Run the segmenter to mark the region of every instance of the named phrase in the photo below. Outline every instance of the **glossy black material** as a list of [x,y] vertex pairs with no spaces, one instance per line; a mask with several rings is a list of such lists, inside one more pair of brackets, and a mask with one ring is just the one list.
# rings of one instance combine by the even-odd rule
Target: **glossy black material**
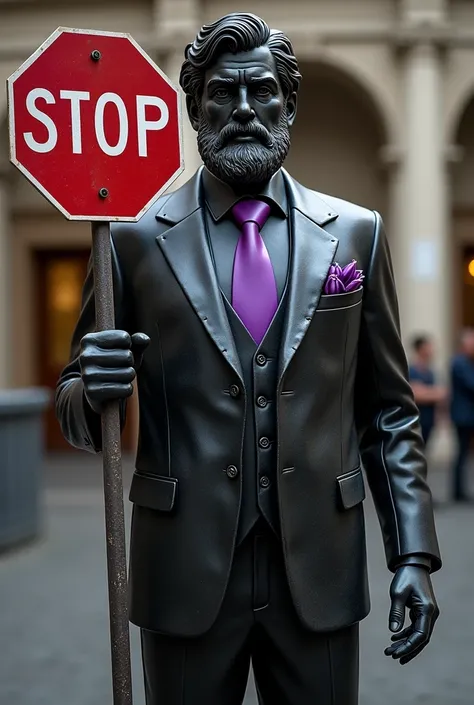
[[268,529],[256,527],[236,550],[225,598],[217,619],[209,631],[193,639],[177,638],[141,630],[144,667],[146,702],[150,705],[180,705],[184,702],[188,705],[239,705],[243,702],[251,658],[261,705],[357,705],[358,673],[358,643],[359,625],[355,624],[334,632],[310,633],[302,625],[294,609],[286,578],[281,543]]
[[[390,588],[390,594],[392,602],[389,617],[390,630],[397,633],[391,638],[395,643],[385,650],[385,654],[395,659],[399,659],[401,664],[408,663],[427,645],[439,613],[429,576],[426,570],[421,567],[407,565],[398,570]],[[411,605],[410,616],[411,623],[407,628],[402,630],[405,620],[405,608],[407,603]]]
[[[388,565],[394,571],[403,556],[419,553],[430,555],[435,570],[440,562],[416,409],[407,377],[407,365],[399,333],[396,297],[387,243],[379,216],[349,203],[310,192],[285,174],[294,238],[288,295],[274,396],[278,411],[277,472],[279,509],[288,580],[298,614],[309,630],[335,629],[363,618],[369,610],[362,501],[346,509],[341,501],[341,476],[352,475],[362,460],[381,521]],[[225,470],[231,464],[240,470],[245,407],[227,393],[232,383],[244,387],[241,366],[206,242],[199,175],[162,201],[137,224],[112,226],[117,325],[122,331],[141,331],[151,338],[138,375],[140,410],[140,440],[136,462],[138,471],[179,480],[173,515],[149,510],[145,495],[134,509],[131,539],[131,619],[140,626],[173,634],[190,635],[203,633],[216,618],[225,591],[237,529],[241,491],[240,479],[229,480]],[[73,359],[63,373],[57,391],[57,410],[65,435],[73,445],[90,450],[101,450],[100,430],[85,400],[79,362],[82,336],[94,330],[93,276],[89,273],[81,317],[73,341]],[[364,290],[350,295],[349,307],[341,296],[321,297],[322,287],[335,255],[343,263],[355,258],[366,273]],[[189,575],[201,589],[189,590]]]
[[[238,546],[262,515],[276,533],[280,535],[278,500],[276,482],[277,444],[270,445],[269,441],[263,446],[257,443],[260,435],[275,438],[277,433],[276,405],[270,403],[263,407],[257,405],[256,398],[265,394],[269,399],[274,398],[277,381],[278,367],[277,363],[284,322],[285,309],[288,297],[287,274],[278,287],[281,292],[277,311],[260,345],[256,344],[224,295],[224,303],[242,370],[246,393],[245,418],[242,455],[242,490],[236,542]],[[264,350],[270,360],[263,368],[254,363],[259,350]],[[274,479],[273,488],[263,488],[259,482],[260,475],[266,475]],[[282,233],[276,228],[271,233],[277,236],[281,234],[289,238],[289,233]],[[278,281],[283,271],[277,274]]]

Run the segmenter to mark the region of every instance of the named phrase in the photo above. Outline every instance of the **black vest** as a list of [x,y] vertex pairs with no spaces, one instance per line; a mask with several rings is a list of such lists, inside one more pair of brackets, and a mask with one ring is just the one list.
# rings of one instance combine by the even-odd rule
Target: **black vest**
[[279,349],[281,340],[288,283],[288,277],[275,315],[272,322],[259,346],[254,341],[223,293],[225,306],[242,367],[247,397],[247,409],[244,438],[242,473],[242,497],[239,520],[237,543],[241,542],[262,514],[275,532],[279,534],[279,518],[277,488],[277,447],[276,396]]

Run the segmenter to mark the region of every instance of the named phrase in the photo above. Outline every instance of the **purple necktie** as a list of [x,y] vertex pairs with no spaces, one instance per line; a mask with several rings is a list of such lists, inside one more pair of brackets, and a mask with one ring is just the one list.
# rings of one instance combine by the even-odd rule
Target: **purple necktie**
[[238,202],[232,209],[233,216],[241,232],[235,253],[233,270],[232,293],[232,306],[257,344],[261,342],[275,313],[278,303],[277,288],[273,269],[267,249],[259,232],[270,215],[271,207],[263,201],[252,199],[246,199]]

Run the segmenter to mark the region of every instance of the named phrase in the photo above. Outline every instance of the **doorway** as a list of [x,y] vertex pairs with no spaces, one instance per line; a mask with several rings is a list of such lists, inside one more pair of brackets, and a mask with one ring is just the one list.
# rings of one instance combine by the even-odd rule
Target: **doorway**
[[462,301],[461,324],[461,328],[474,327],[474,246],[464,246],[462,253]]
[[[63,250],[59,249],[34,250],[35,285],[33,289],[35,298],[34,307],[36,314],[36,328],[34,339],[39,342],[35,353],[38,384],[51,389],[53,394],[61,371],[69,361],[71,338],[81,309],[82,289],[86,275],[90,252],[89,248]],[[51,405],[46,415],[45,422],[46,446],[48,451],[66,451],[73,450],[64,438],[55,414],[54,405]],[[124,451],[131,452],[134,446],[135,436],[132,419],[128,418],[122,437],[122,446]]]

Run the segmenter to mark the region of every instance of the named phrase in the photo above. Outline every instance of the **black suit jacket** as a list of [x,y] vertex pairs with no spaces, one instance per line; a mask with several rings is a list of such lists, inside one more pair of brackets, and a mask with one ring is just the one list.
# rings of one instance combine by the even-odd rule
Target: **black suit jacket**
[[[310,630],[333,630],[362,619],[369,611],[363,505],[365,494],[362,464],[380,517],[388,565],[393,571],[402,556],[415,553],[430,554],[434,571],[441,566],[417,413],[408,379],[407,363],[400,338],[396,293],[386,238],[378,213],[305,189],[284,171],[293,228],[293,249],[276,393],[278,431],[277,472],[282,541],[288,580],[298,616]],[[140,428],[136,467],[130,494],[133,507],[130,555],[130,619],[140,627],[177,635],[199,635],[211,627],[222,601],[231,566],[238,522],[242,475],[229,468],[241,469],[245,405],[254,403],[247,393],[234,397],[228,391],[234,383],[244,388],[243,375],[205,237],[200,171],[187,184],[159,201],[137,224],[117,224],[112,230],[115,289],[116,327],[145,333],[152,339],[138,374]],[[100,452],[100,426],[84,400],[78,364],[81,336],[94,329],[93,279],[90,271],[84,289],[83,307],[73,340],[71,362],[62,373],[57,390],[57,412],[65,437],[76,447]],[[366,274],[362,291],[325,297],[321,292],[332,261],[345,265],[354,258]]]

